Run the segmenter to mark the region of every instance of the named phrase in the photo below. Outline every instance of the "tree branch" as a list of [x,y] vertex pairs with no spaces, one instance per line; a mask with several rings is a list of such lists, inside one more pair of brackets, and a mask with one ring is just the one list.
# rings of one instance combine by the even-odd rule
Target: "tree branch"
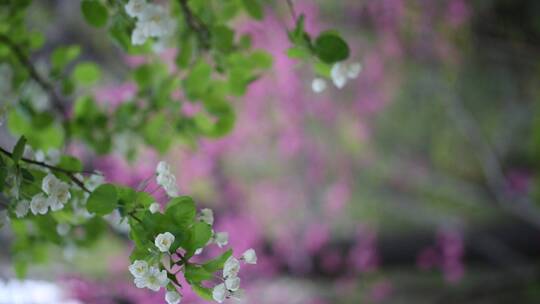
[[188,0],[178,0],[183,14],[186,20],[188,27],[192,29],[196,33],[201,44],[204,49],[210,49],[210,32],[206,24],[196,15],[192,11],[188,4]]
[[[47,168],[53,171],[59,172],[65,174],[78,186],[84,191],[88,193],[92,192],[87,188],[86,187],[82,181],[75,176],[75,174],[79,173],[83,173],[96,174],[94,173],[90,173],[87,171],[74,171],[50,165],[43,162],[41,162],[25,158],[21,158],[21,160],[27,163],[32,164],[46,168]],[[8,157],[12,157],[12,153],[4,149],[5,148],[0,147],[0,152],[8,156]]]
[[27,56],[22,48],[14,42],[7,36],[3,34],[0,34],[0,43],[8,46],[19,62],[28,72],[31,78],[38,83],[41,88],[46,91],[51,98],[53,105],[57,111],[61,114],[64,120],[67,116],[67,109],[64,103],[60,97],[56,92],[54,86],[39,75],[34,65]]

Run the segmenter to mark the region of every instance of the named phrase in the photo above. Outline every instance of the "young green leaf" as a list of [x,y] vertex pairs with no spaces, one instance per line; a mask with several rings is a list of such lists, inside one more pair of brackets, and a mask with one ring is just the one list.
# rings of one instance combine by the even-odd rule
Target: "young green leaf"
[[325,32],[318,36],[315,41],[314,45],[316,54],[322,61],[326,63],[331,64],[344,60],[348,58],[350,52],[349,47],[345,41],[339,36],[333,32]]
[[83,0],[81,4],[81,9],[86,22],[95,27],[102,27],[107,24],[108,16],[108,11],[106,7],[98,1],[94,0]]
[[260,20],[263,18],[264,14],[262,5],[260,4],[258,0],[242,0],[242,3],[245,9],[251,17],[256,18],[254,19]]
[[99,67],[95,64],[90,62],[85,62],[77,65],[73,72],[73,76],[76,81],[81,85],[91,85],[97,82],[101,77],[101,71]]
[[21,136],[17,142],[13,149],[12,156],[13,161],[16,163],[20,160],[24,152],[24,149],[27,141],[25,137],[26,136]]
[[103,184],[93,191],[90,195],[87,202],[87,207],[89,211],[95,213],[99,215],[105,215],[111,213],[118,205],[118,194],[115,186],[111,184]]

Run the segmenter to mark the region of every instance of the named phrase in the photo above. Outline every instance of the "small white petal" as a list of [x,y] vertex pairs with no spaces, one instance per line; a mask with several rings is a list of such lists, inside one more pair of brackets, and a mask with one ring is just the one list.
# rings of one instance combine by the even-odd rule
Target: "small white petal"
[[343,63],[338,63],[334,64],[331,70],[331,77],[334,84],[334,85],[340,89],[344,87],[346,84],[348,79],[347,76],[348,69],[347,68]]
[[227,295],[228,292],[224,283],[218,284],[220,285],[215,286],[212,292],[212,296],[215,301],[219,303],[221,303],[226,299]]
[[159,234],[155,239],[155,246],[162,252],[168,252],[175,239],[174,235],[169,232],[164,232],[166,233]]
[[199,220],[204,222],[210,225],[213,225],[214,221],[213,211],[212,210],[208,208],[205,208],[200,211],[200,214],[198,218]]
[[132,17],[140,17],[143,13],[146,6],[147,5],[146,0],[130,0],[124,7],[127,14]]
[[362,69],[362,67],[360,63],[353,63],[348,67],[347,72],[347,74],[348,78],[353,79],[357,78],[359,75]]
[[174,291],[168,291],[165,296],[165,299],[168,304],[179,304],[181,301],[182,297],[178,292]]
[[160,209],[160,205],[157,203],[152,203],[149,207],[149,211],[153,214],[158,213]]
[[321,78],[315,78],[312,83],[312,90],[316,93],[320,93],[327,89],[327,84],[325,80]]
[[39,193],[33,197],[30,203],[30,208],[32,212],[34,215],[41,214],[46,214],[49,206],[47,197],[42,193]]
[[30,206],[30,202],[27,200],[22,200],[18,202],[17,201],[17,205],[15,209],[15,213],[18,218],[21,218],[27,215],[29,211]]
[[57,233],[61,236],[65,236],[69,233],[71,226],[69,224],[65,223],[61,223],[57,225],[56,229]]
[[225,278],[236,277],[238,273],[240,270],[240,264],[238,260],[234,257],[232,256],[227,259],[227,260],[224,265],[223,273],[223,277]]
[[254,249],[248,249],[243,253],[242,258],[246,264],[257,264],[257,258],[256,253]]
[[227,232],[219,232],[214,235],[214,242],[221,248],[227,245],[229,236]]
[[130,272],[135,278],[139,278],[144,277],[147,275],[148,271],[148,264],[146,261],[142,260],[136,260],[128,268]]
[[237,291],[240,287],[240,278],[236,277],[230,277],[225,280],[225,284],[227,289],[231,291]]
[[170,173],[170,167],[168,163],[164,161],[160,161],[157,166],[156,169],[157,174]]

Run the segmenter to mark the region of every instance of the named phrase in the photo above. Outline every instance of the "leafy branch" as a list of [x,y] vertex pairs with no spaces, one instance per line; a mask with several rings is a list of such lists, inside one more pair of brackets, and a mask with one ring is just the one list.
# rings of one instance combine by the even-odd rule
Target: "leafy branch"
[[57,93],[53,85],[43,78],[37,71],[34,65],[25,53],[23,49],[6,35],[4,34],[0,34],[0,43],[7,45],[19,62],[27,71],[32,79],[37,82],[40,87],[50,95],[53,105],[62,116],[65,120],[68,114],[65,104]]
[[187,24],[197,35],[203,49],[210,49],[210,32],[207,26],[191,9],[188,4],[188,0],[178,0],[183,14]]
[[[55,166],[50,165],[43,162],[37,161],[31,159],[25,158],[19,159],[27,163],[39,166],[58,172],[62,173],[66,175],[78,186],[84,191],[88,193],[92,193],[76,175],[78,173],[96,174],[95,172],[85,171],[75,171],[69,170]],[[11,158],[14,155],[0,146],[0,152]]]

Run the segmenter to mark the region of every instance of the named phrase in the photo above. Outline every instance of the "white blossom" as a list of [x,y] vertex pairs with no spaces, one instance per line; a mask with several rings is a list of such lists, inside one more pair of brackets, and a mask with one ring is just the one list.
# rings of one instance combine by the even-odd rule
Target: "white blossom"
[[156,171],[157,175],[156,180],[158,185],[162,186],[167,193],[170,197],[174,197],[178,196],[178,189],[176,183],[176,177],[171,173],[169,165],[166,162],[162,161],[157,165]]
[[360,63],[356,62],[349,65],[347,73],[348,78],[351,79],[356,79],[359,75],[362,69],[362,67]]
[[171,246],[175,239],[174,235],[169,232],[164,232],[166,233],[159,234],[155,239],[155,246],[162,252],[168,252]]
[[240,269],[240,264],[238,260],[234,257],[232,256],[227,259],[227,260],[224,265],[223,273],[223,277],[226,278],[236,277]]
[[141,278],[147,276],[149,268],[148,264],[146,261],[142,260],[136,260],[128,268],[131,274],[136,278]]
[[244,252],[241,259],[247,264],[257,264],[257,258],[256,253],[254,249],[250,248]]
[[48,175],[43,178],[42,183],[42,190],[48,195],[50,195],[57,186],[57,185],[59,181],[53,174],[49,173]]
[[92,174],[89,179],[86,180],[84,184],[85,184],[86,188],[91,191],[94,191],[96,188],[105,183],[104,176],[98,171],[96,171],[96,174]]
[[22,88],[20,92],[20,98],[29,102],[36,111],[41,112],[46,111],[50,106],[50,102],[48,94],[44,91],[42,87],[34,81],[30,80],[25,83]]
[[199,220],[206,223],[210,225],[213,225],[214,221],[213,211],[212,210],[208,208],[205,208],[200,211],[200,214],[198,218]]
[[244,291],[243,289],[239,289],[235,291],[234,291],[229,294],[229,297],[233,299],[238,301],[242,300],[242,299],[245,295]]
[[229,236],[227,232],[219,232],[214,234],[214,242],[221,248],[227,245],[228,243],[228,238]]
[[151,37],[156,38],[164,38],[172,35],[175,24],[174,20],[168,15],[167,11],[162,6],[153,4],[135,2],[131,2],[125,7],[127,13],[138,19],[135,28],[132,33],[132,44],[136,45],[140,45],[145,43],[147,39]]
[[61,223],[56,226],[56,230],[58,234],[58,235],[62,236],[66,236],[69,232],[71,227],[70,226],[69,224],[65,223]]
[[18,202],[15,208],[15,213],[18,218],[21,218],[27,215],[29,211],[30,206],[30,202],[27,200],[22,200]]
[[148,37],[146,35],[143,27],[138,24],[140,23],[138,23],[135,28],[132,32],[131,40],[133,45],[141,45],[145,43]]
[[160,209],[160,205],[157,203],[156,202],[152,203],[149,207],[149,211],[153,214],[158,213]]
[[71,197],[71,194],[69,190],[69,185],[55,177],[53,174],[50,173],[42,179],[42,190],[50,197],[48,198],[49,202],[48,203],[53,211],[57,211],[63,208],[66,203],[68,202]]
[[161,37],[169,35],[174,25],[173,21],[166,11],[162,6],[149,4],[145,8],[142,13],[139,19],[139,23],[141,23],[144,28],[148,37]]
[[344,63],[339,62],[335,64],[334,64],[331,70],[331,77],[334,84],[334,85],[340,89],[344,87],[347,82],[348,78],[347,77],[348,70]]
[[46,154],[43,150],[38,150],[34,153],[34,157],[36,161],[40,162],[44,162],[51,165],[56,165],[59,163],[61,155],[60,151],[56,149],[49,149]]
[[39,193],[33,197],[30,204],[30,208],[32,212],[34,215],[41,214],[46,214],[49,206],[47,197],[42,193]]
[[225,280],[225,285],[228,290],[233,291],[237,291],[240,287],[240,278],[236,277],[230,277]]
[[166,173],[170,173],[170,166],[167,162],[163,161],[160,161],[156,167],[156,172],[158,175],[161,174]]
[[349,79],[353,79],[357,78],[361,70],[361,63],[353,63],[349,65],[343,62],[338,62],[332,66],[331,73],[331,77],[333,82],[336,87],[340,88],[340,89],[344,87]]
[[320,93],[327,89],[327,84],[325,80],[321,78],[315,78],[312,82],[312,90],[316,93]]
[[226,298],[228,294],[227,288],[226,287],[224,283],[218,284],[220,285],[215,286],[212,292],[212,296],[215,301],[219,303],[222,303]]
[[174,291],[168,291],[165,295],[165,299],[168,304],[178,304],[181,302],[182,298],[182,297],[178,292]]
[[143,288],[145,287],[150,289],[154,291],[159,291],[160,287],[164,287],[168,284],[169,280],[167,277],[167,273],[164,269],[160,271],[158,267],[150,267],[148,270],[147,275],[140,277],[136,277],[134,281],[136,286],[139,288]]
[[137,18],[141,17],[145,9],[148,4],[147,4],[146,0],[130,0],[124,7],[127,14],[132,17]]

